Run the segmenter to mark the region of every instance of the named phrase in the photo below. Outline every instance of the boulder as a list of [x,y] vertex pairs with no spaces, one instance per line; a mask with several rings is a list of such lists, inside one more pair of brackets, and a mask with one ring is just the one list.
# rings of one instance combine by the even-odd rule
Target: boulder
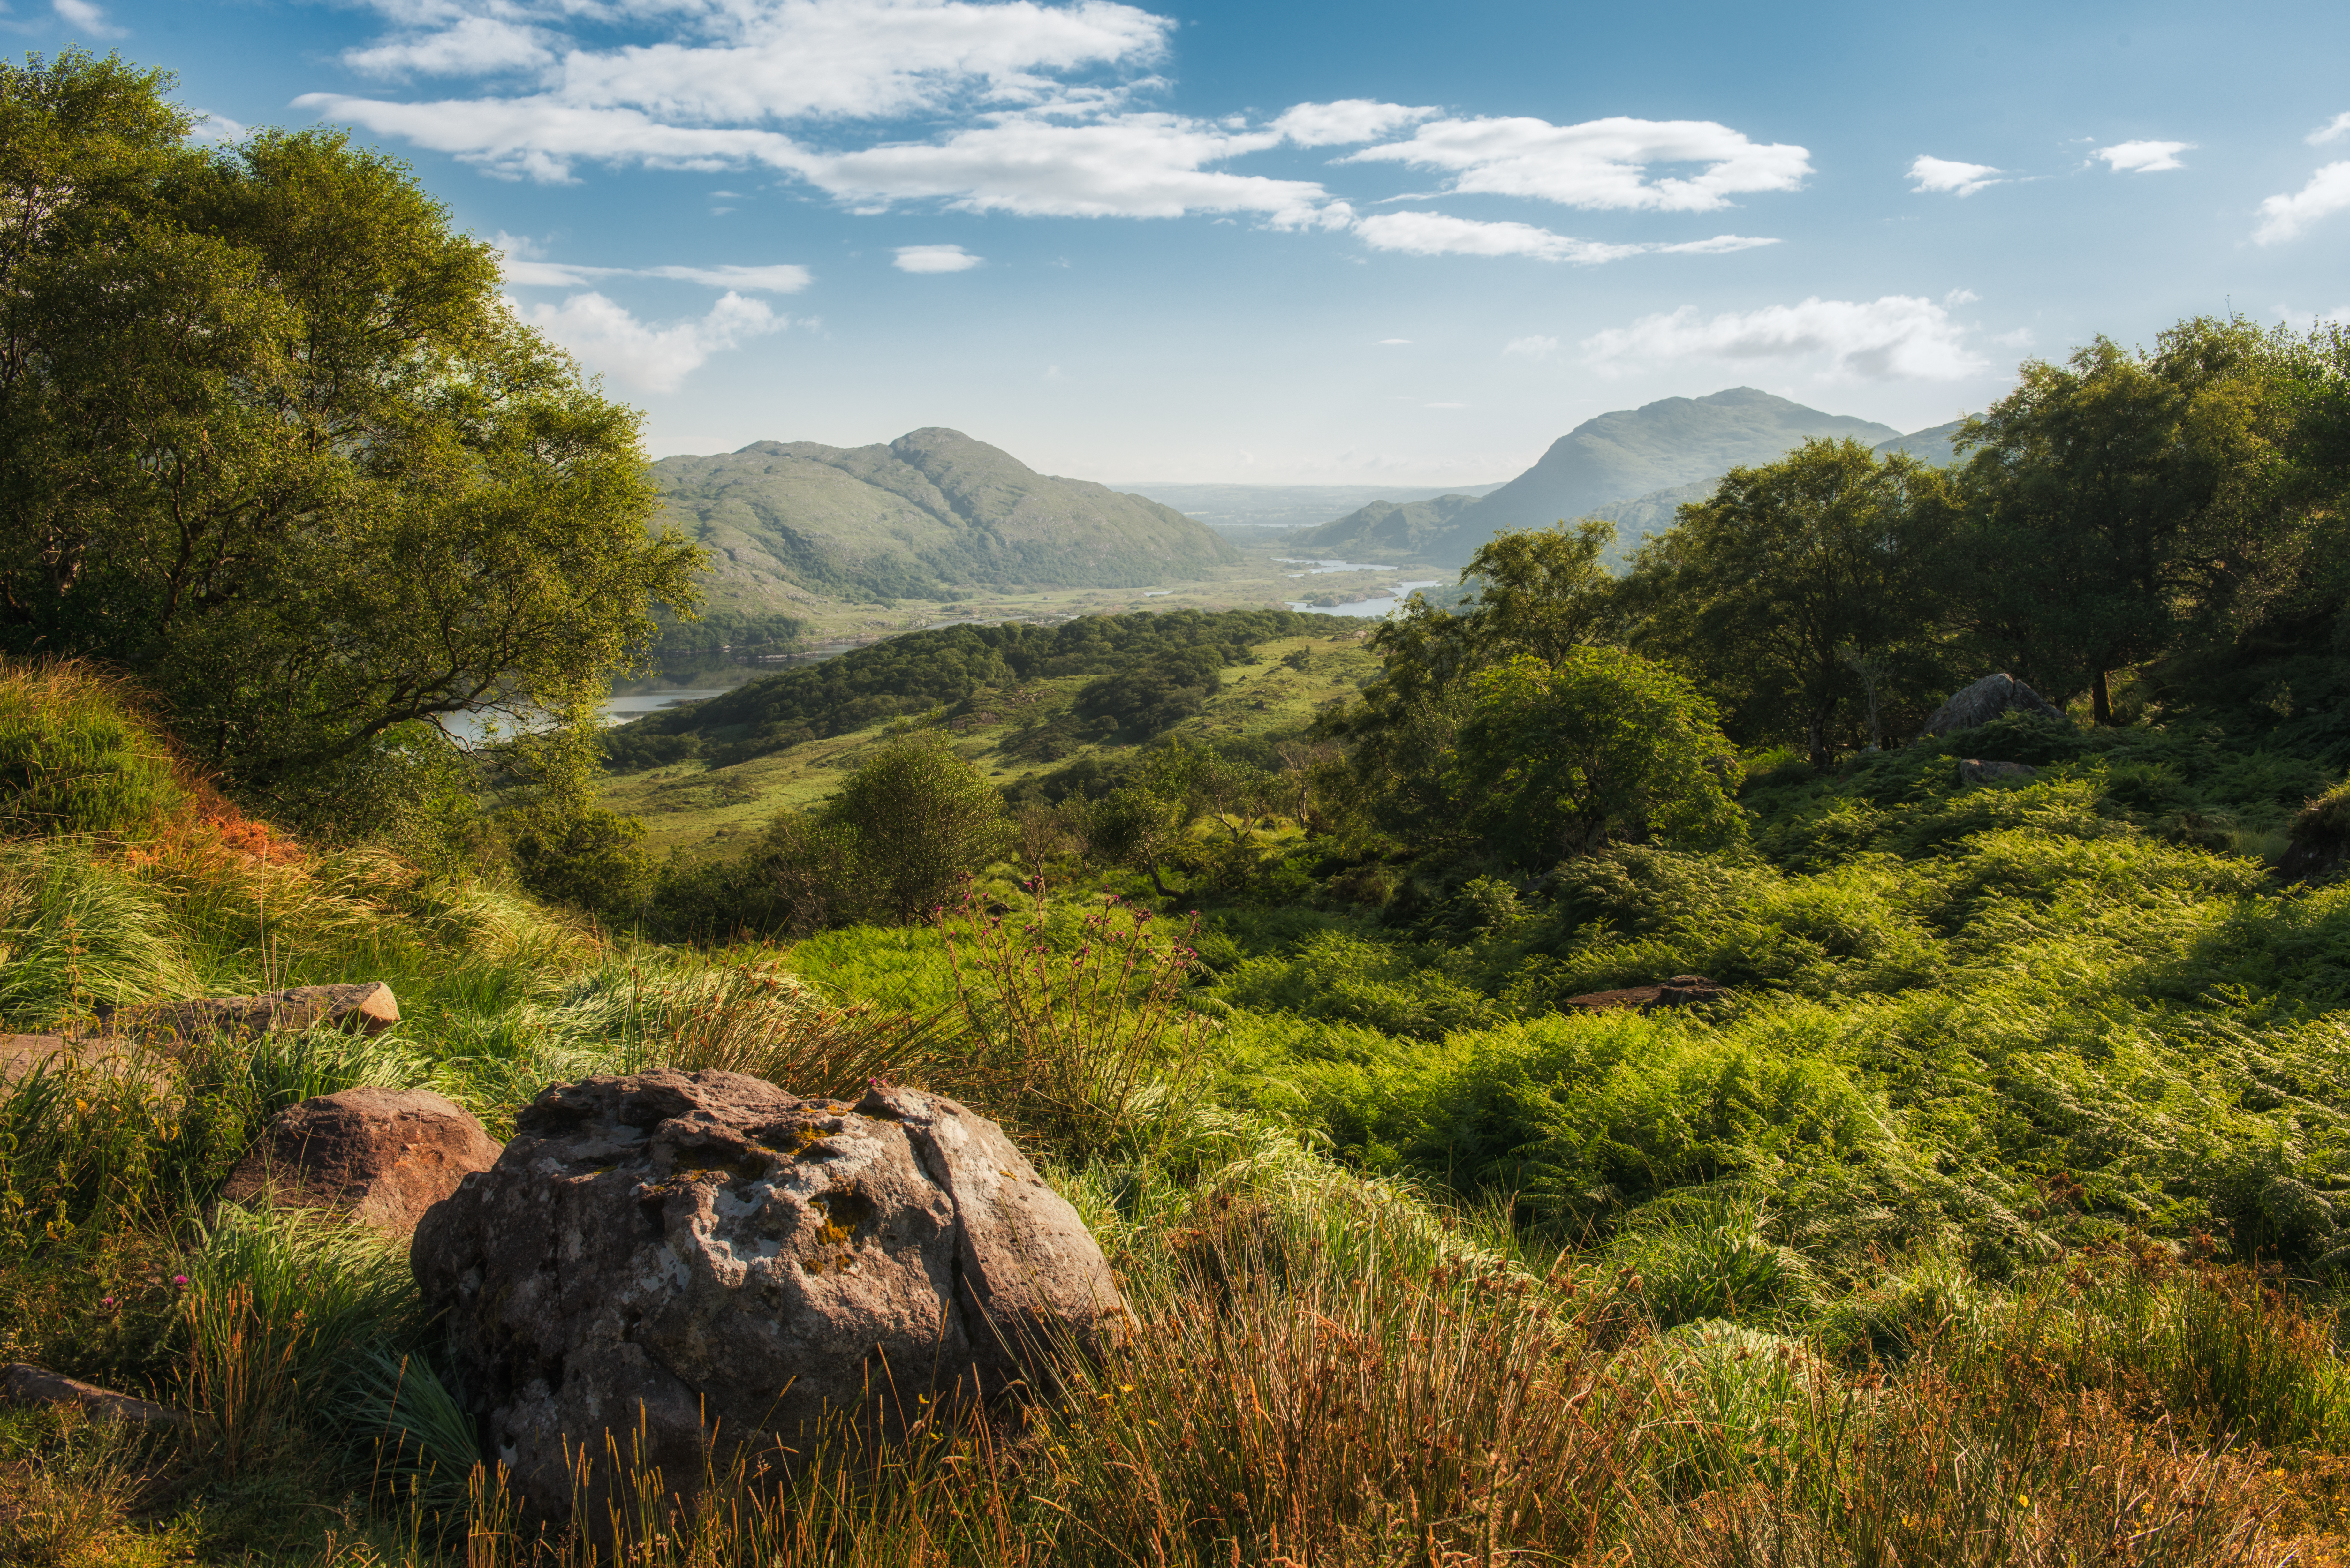
[[2038,776],[2038,770],[2027,764],[1996,760],[1963,759],[1957,764],[1960,785],[1972,785],[1996,783],[2029,781]]
[[1983,678],[1954,694],[1933,713],[1921,732],[1921,738],[1939,736],[1981,726],[2006,712],[2016,711],[2039,715],[2071,726],[2070,718],[2025,683],[2003,672]]
[[190,1041],[217,1035],[245,1037],[268,1033],[296,1033],[322,1024],[367,1034],[380,1033],[399,1021],[400,1012],[391,989],[380,981],[296,988],[255,995],[149,1003],[113,1011],[105,1022],[113,1032]]
[[278,1113],[232,1172],[223,1196],[242,1202],[260,1196],[278,1205],[332,1209],[391,1237],[408,1238],[428,1209],[454,1193],[464,1176],[491,1169],[501,1149],[470,1114],[444,1096],[427,1091],[359,1087],[307,1100]]
[[1731,990],[1699,975],[1680,975],[1657,984],[1582,994],[1566,1000],[1565,1006],[1589,1012],[1636,1010],[1646,1015],[1660,1008],[1679,1007],[1731,995]]
[[17,1363],[0,1370],[0,1397],[20,1407],[75,1405],[94,1417],[143,1426],[179,1426],[187,1423],[185,1415],[166,1406],[79,1381],[30,1364]]
[[577,1501],[600,1520],[609,1467],[575,1476],[565,1456],[629,1455],[681,1499],[695,1491],[707,1457],[723,1469],[749,1446],[769,1452],[827,1418],[894,1430],[928,1400],[958,1389],[993,1398],[1050,1384],[1050,1351],[1096,1349],[1128,1321],[1106,1261],[1074,1210],[1045,1184],[998,1127],[951,1100],[908,1089],[875,1087],[858,1102],[798,1098],[758,1079],[723,1071],[660,1071],[551,1087],[525,1109],[498,1162],[429,1212],[414,1236],[411,1262],[429,1308],[446,1314],[464,1394],[529,1512],[559,1519]]
[[2304,806],[2286,834],[2284,857],[2277,867],[2277,875],[2289,882],[2319,882],[2350,869],[2350,783],[2336,785]]

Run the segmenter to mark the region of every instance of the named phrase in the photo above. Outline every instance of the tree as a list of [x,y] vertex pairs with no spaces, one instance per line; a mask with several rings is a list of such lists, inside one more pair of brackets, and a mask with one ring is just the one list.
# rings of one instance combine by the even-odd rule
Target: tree
[[1890,692],[1929,689],[1937,674],[1942,593],[1938,577],[1954,521],[1944,474],[1904,453],[1883,457],[1850,440],[1813,440],[1776,463],[1731,470],[1708,500],[1681,507],[1677,525],[1642,546],[1625,596],[1639,619],[1633,646],[1672,661],[1721,697],[1742,740],[1794,731],[1815,763],[1825,765],[1844,735]]
[[2061,365],[2027,360],[2015,389],[1964,428],[1960,441],[1974,450],[1962,472],[1967,576],[1957,587],[1978,646],[2046,691],[2090,691],[2096,722],[2112,722],[2111,672],[2170,654],[2199,631],[2212,636],[2253,613],[2291,577],[2305,514],[2291,506],[2274,481],[2288,413],[2273,367],[2283,344],[2239,321],[2196,319],[2165,332],[2154,353],[2126,351],[2101,337]]
[[960,877],[983,867],[1007,846],[1003,798],[972,765],[935,738],[914,738],[896,743],[858,770],[823,814],[848,836],[855,874],[873,903],[902,923],[920,919],[942,905]]
[[1616,630],[1615,585],[1600,558],[1616,535],[1613,523],[1593,518],[1575,526],[1500,533],[1480,548],[1460,575],[1465,590],[1458,609],[1448,609],[1415,593],[1402,616],[1376,628],[1368,646],[1382,657],[1384,670],[1357,706],[1325,722],[1325,732],[1346,738],[1366,793],[1394,822],[1409,821],[1422,830],[1443,825],[1442,758],[1458,731],[1466,684],[1479,671],[1522,654],[1554,662],[1571,649],[1607,640]]
[[1471,684],[1471,709],[1450,760],[1445,781],[1468,826],[1522,864],[1534,866],[1597,849],[1610,841],[1639,842],[1656,834],[1690,844],[1713,844],[1743,836],[1745,819],[1723,785],[1737,756],[1721,733],[1713,706],[1685,680],[1635,655],[1614,649],[1576,648],[1552,665],[1524,654],[1479,674]]
[[696,553],[672,531],[648,532],[657,506],[632,410],[608,400],[503,306],[492,248],[459,233],[400,166],[330,131],[263,131],[229,149],[187,146],[192,117],[166,100],[168,76],[74,53],[0,67],[0,648],[16,654],[94,656],[130,670],[159,695],[182,742],[238,790],[297,812],[333,813],[342,782],[400,728],[481,709],[581,712],[605,674],[653,638],[650,605],[691,608]]

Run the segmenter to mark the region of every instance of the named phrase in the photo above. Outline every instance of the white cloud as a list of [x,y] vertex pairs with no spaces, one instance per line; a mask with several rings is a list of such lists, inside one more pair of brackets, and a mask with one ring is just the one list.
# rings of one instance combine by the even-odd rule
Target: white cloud
[[343,53],[343,63],[363,74],[393,79],[421,76],[485,76],[552,67],[559,36],[546,29],[491,16],[459,16],[442,27],[427,31],[412,31]]
[[[1529,117],[1439,120],[1420,125],[1410,140],[1366,149],[1341,161],[1387,161],[1451,171],[1451,191],[1536,198],[1584,208],[1708,211],[1725,206],[1738,193],[1794,190],[1811,171],[1806,149],[1788,144],[1757,144],[1735,130],[1711,121],[1657,121],[1617,116],[1563,127]],[[1701,164],[1695,175],[1649,177],[1649,166]]]
[[244,139],[249,128],[245,124],[232,118],[199,109],[193,111],[202,117],[202,122],[190,134],[190,140],[202,143],[239,141]]
[[[354,67],[387,75],[490,76],[536,68],[539,91],[565,108],[634,108],[661,118],[694,120],[893,117],[941,109],[971,96],[999,103],[1035,103],[1056,95],[1054,74],[1097,67],[1144,65],[1161,55],[1172,21],[1111,0],[1052,5],[1019,0],[372,0],[396,26],[391,35],[344,56]],[[586,47],[563,30],[575,23],[657,19],[673,33],[659,43]]]
[[1559,341],[1555,337],[1534,335],[1513,339],[1505,344],[1502,351],[1504,355],[1540,359],[1555,354],[1559,347]]
[[2036,337],[2032,328],[2019,327],[1995,336],[1989,340],[1994,345],[2004,348],[2029,348],[2036,342]]
[[2305,139],[2306,143],[2313,146],[2324,145],[2350,135],[2350,110],[2337,115],[2326,125],[2310,133]]
[[1605,330],[1582,342],[1588,361],[1602,370],[1679,358],[1823,360],[1831,374],[1867,379],[1952,380],[1984,370],[1986,362],[1963,346],[1964,328],[1951,321],[1944,307],[1924,297],[1887,296],[1869,303],[1807,298],[1799,304],[1700,317],[1695,306],[1638,319],[1627,327]]
[[1491,256],[1522,255],[1547,261],[1596,265],[1641,254],[1713,254],[1775,244],[1776,240],[1724,234],[1695,242],[1613,244],[1578,239],[1523,223],[1472,220],[1430,213],[1390,213],[1356,219],[1354,231],[1374,248],[1426,255],[1452,254]]
[[1917,182],[1917,192],[1947,192],[1964,197],[1994,184],[2005,182],[1997,177],[2004,171],[1996,167],[1939,159],[1921,154],[1914,160],[1906,175]]
[[1270,129],[1288,141],[1305,148],[1370,141],[1437,112],[1433,108],[1411,108],[1367,99],[1349,99],[1323,104],[1305,103],[1292,107],[1271,122]]
[[2296,238],[2307,225],[2350,206],[2350,160],[2327,164],[2315,171],[2300,192],[2269,196],[2261,204],[2262,221],[2252,236],[2256,244],[2263,245]]
[[723,289],[789,295],[805,289],[813,279],[809,269],[793,263],[755,265],[723,265],[702,266],[666,265],[637,269],[550,262],[543,259],[542,247],[529,239],[499,233],[493,243],[501,253],[504,275],[509,286],[531,287],[577,287],[600,278],[643,277],[689,281]]
[[926,244],[897,247],[893,264],[899,270],[914,274],[937,274],[966,271],[983,265],[984,258],[968,253],[959,244]]
[[108,22],[104,10],[90,0],[52,0],[53,10],[57,17],[83,34],[94,37],[117,37],[125,36],[125,30]]
[[2092,156],[2107,162],[2113,171],[2140,173],[2175,170],[2184,167],[2176,154],[2195,149],[2198,144],[2176,141],[2132,140],[2096,150]]
[[558,306],[540,302],[525,314],[523,318],[568,349],[590,369],[640,392],[671,391],[712,355],[788,327],[791,318],[775,314],[765,304],[729,291],[703,317],[662,327],[649,325],[602,294],[590,292],[569,296]]

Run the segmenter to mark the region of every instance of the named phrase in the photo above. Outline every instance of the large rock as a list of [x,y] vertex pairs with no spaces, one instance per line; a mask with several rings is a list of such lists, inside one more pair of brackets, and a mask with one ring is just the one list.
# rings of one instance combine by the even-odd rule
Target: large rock
[[119,1035],[73,1036],[48,1034],[0,1034],[0,1084],[13,1084],[37,1072],[55,1076],[78,1070],[137,1081],[151,1090],[161,1091],[170,1088],[173,1072],[169,1061]]
[[1921,732],[1922,737],[1939,736],[1981,726],[2009,711],[2034,714],[2071,725],[2068,716],[2025,683],[2003,672],[1983,678],[1954,694],[1933,713]]
[[279,1205],[333,1209],[391,1237],[410,1237],[427,1209],[453,1194],[465,1176],[491,1169],[501,1151],[475,1119],[454,1102],[430,1091],[360,1087],[307,1100],[279,1112],[232,1172],[223,1196],[240,1202],[262,1196]]
[[1998,760],[1961,759],[1958,765],[1958,775],[1961,786],[2017,782],[2029,782],[2038,776],[2038,769],[2023,763]]
[[111,1012],[106,1022],[110,1031],[192,1041],[213,1036],[247,1037],[266,1033],[298,1032],[322,1024],[368,1035],[383,1032],[400,1020],[399,1007],[390,988],[380,981],[296,988],[253,995],[141,1004]]
[[577,1500],[598,1519],[608,1477],[567,1473],[565,1455],[637,1454],[680,1497],[693,1492],[712,1444],[775,1444],[829,1417],[891,1429],[946,1389],[995,1396],[1049,1380],[1048,1352],[1097,1347],[1128,1320],[1104,1257],[1078,1219],[994,1126],[953,1101],[908,1089],[875,1088],[858,1103],[802,1099],[741,1074],[662,1071],[551,1087],[524,1112],[500,1160],[428,1214],[415,1235],[411,1262],[428,1304],[447,1314],[467,1397],[531,1511],[559,1517]]

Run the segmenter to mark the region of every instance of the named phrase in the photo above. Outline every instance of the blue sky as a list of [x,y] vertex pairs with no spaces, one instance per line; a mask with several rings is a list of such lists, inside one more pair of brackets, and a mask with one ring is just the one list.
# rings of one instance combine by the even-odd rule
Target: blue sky
[[514,305],[643,409],[656,453],[725,451],[763,437],[861,445],[933,423],[960,428],[1048,471],[1108,480],[1465,483],[1510,478],[1569,427],[1604,410],[1744,383],[1909,430],[1984,406],[2027,354],[2057,355],[2095,333],[2142,343],[2181,316],[2234,308],[2265,320],[2350,314],[2350,7],[2337,4],[1884,5],[1237,4],[902,0],[6,0],[0,21],[25,50],[78,42],[178,72],[182,99],[237,126],[336,122],[407,159],[463,225],[507,247]]

